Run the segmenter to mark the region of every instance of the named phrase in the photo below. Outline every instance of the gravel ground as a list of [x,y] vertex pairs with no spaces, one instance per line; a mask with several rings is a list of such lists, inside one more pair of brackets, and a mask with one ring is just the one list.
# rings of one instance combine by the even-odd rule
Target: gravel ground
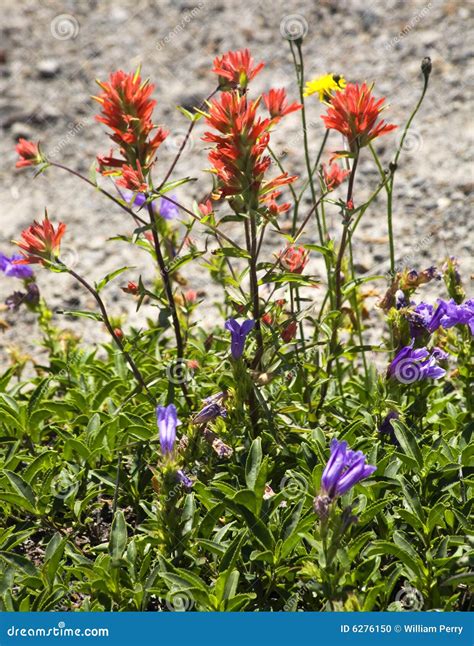
[[[472,33],[473,3],[459,0],[406,1],[327,0],[311,1],[258,0],[248,4],[232,0],[122,0],[106,1],[3,0],[0,51],[0,96],[1,252],[13,251],[9,241],[47,208],[52,220],[60,219],[69,225],[64,247],[67,261],[92,280],[121,265],[137,266],[108,287],[106,295],[114,315],[126,311],[131,302],[119,289],[127,279],[153,276],[148,257],[123,243],[105,241],[113,235],[132,231],[126,214],[74,178],[53,168],[34,181],[31,171],[15,172],[14,142],[21,136],[41,140],[49,156],[87,175],[97,153],[107,152],[110,146],[103,127],[94,121],[97,105],[89,96],[95,93],[95,78],[105,79],[115,69],[132,70],[141,62],[143,73],[156,83],[156,122],[164,125],[172,132],[160,151],[157,179],[172,161],[188,124],[175,105],[193,105],[211,92],[216,82],[210,71],[215,54],[249,46],[255,59],[266,61],[266,69],[253,81],[252,92],[284,86],[293,99],[297,94],[289,48],[281,34],[303,30],[307,79],[328,72],[343,73],[349,81],[376,81],[376,93],[386,95],[390,106],[388,121],[403,125],[418,98],[423,83],[419,65],[424,55],[432,57],[433,69],[428,94],[406,142],[397,173],[394,218],[398,262],[420,269],[439,262],[448,254],[459,256],[466,284],[471,270],[472,236],[469,195],[472,184],[472,91],[474,84]],[[384,198],[383,194],[361,223],[354,249],[358,272],[384,273],[389,269]],[[207,167],[205,145],[200,139],[205,124],[199,123],[174,176],[197,176],[200,181],[179,190],[178,197],[185,204],[203,197],[210,187],[210,179],[201,169]],[[93,308],[89,298],[65,276],[41,271],[37,281],[51,308]],[[302,171],[302,149],[298,113],[286,118],[271,144],[291,173]],[[0,313],[10,326],[0,336],[0,358],[6,362],[6,348],[16,345],[31,352],[36,331],[35,317],[23,310],[15,314]],[[364,151],[355,197],[361,201],[379,181],[368,151]],[[311,149],[315,156],[323,133],[320,106],[315,97],[307,102]],[[207,299],[196,315],[209,318],[209,304],[220,296],[201,271],[189,273],[189,287],[207,290]],[[103,332],[95,322],[83,319],[69,321],[57,313],[55,323],[82,332],[87,340],[99,340]],[[386,166],[391,159],[400,130],[375,142]],[[0,303],[17,286],[14,279],[0,279]],[[269,240],[264,251],[269,254],[282,246],[280,239]],[[335,132],[330,138],[329,151],[341,146]],[[323,268],[319,259],[311,260],[315,272]],[[306,239],[314,239],[311,230]]]

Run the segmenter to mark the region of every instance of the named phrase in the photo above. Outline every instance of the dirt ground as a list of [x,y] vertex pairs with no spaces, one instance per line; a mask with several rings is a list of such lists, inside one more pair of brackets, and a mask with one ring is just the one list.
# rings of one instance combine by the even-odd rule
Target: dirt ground
[[[291,99],[298,98],[289,47],[283,36],[303,31],[307,79],[329,72],[343,74],[349,81],[376,81],[376,94],[385,95],[390,106],[386,119],[403,126],[423,87],[419,64],[424,56],[432,57],[433,67],[429,90],[402,152],[396,181],[394,218],[397,262],[419,269],[441,262],[448,254],[459,257],[467,289],[472,268],[471,188],[472,178],[473,3],[465,0],[388,0],[384,2],[361,0],[256,0],[247,3],[235,0],[118,0],[108,1],[2,0],[0,55],[0,191],[1,253],[13,252],[10,240],[48,208],[50,219],[66,221],[68,229],[63,247],[67,262],[94,281],[120,265],[136,265],[107,288],[106,297],[113,313],[124,313],[135,305],[119,289],[129,279],[154,275],[148,256],[121,242],[106,242],[114,234],[131,232],[131,224],[124,212],[72,177],[54,168],[33,181],[32,172],[15,170],[14,142],[20,137],[39,139],[50,157],[87,175],[96,155],[110,150],[104,128],[94,120],[98,105],[89,97],[96,92],[95,78],[104,79],[115,69],[133,70],[138,64],[156,86],[156,122],[167,126],[171,135],[161,149],[155,177],[165,172],[180,145],[187,123],[175,105],[193,106],[215,88],[215,77],[210,72],[214,56],[230,49],[249,47],[255,59],[267,65],[251,86],[255,95],[271,87],[286,87]],[[359,273],[384,273],[389,270],[384,194],[367,213],[356,237],[354,251]],[[206,145],[200,140],[205,126],[200,121],[173,177],[192,176],[199,180],[178,190],[178,199],[187,205],[204,196],[212,183],[206,173]],[[37,278],[42,293],[52,309],[93,307],[89,297],[66,276],[40,271]],[[6,350],[12,346],[32,352],[37,329],[34,316],[23,309],[15,313],[0,312],[9,328],[0,333],[0,360],[8,362]],[[275,135],[272,146],[292,174],[302,171],[303,158],[298,113],[288,117]],[[206,290],[206,298],[195,316],[206,318],[220,292],[200,270],[189,273],[189,287]],[[323,132],[320,105],[314,96],[307,102],[311,152],[316,155]],[[364,151],[355,199],[363,199],[379,180],[369,153]],[[68,320],[56,313],[54,323],[82,332],[88,341],[101,339],[100,325],[87,319]],[[375,142],[384,162],[388,166],[402,129]],[[19,285],[17,279],[0,276],[0,303]],[[270,239],[264,250],[268,255],[282,247],[282,240]],[[328,150],[337,149],[341,142],[332,133]],[[314,272],[322,269],[321,259],[312,258]],[[333,231],[336,236],[339,224],[334,218]],[[311,229],[305,240],[316,240]]]

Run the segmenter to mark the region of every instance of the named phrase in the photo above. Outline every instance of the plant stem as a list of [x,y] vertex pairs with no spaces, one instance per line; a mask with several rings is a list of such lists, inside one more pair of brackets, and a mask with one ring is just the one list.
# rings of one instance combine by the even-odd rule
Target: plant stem
[[[177,358],[178,362],[182,361],[184,357],[184,347],[179,319],[174,298],[170,277],[164,259],[161,249],[152,203],[147,204],[150,221],[153,240],[158,266],[165,290],[166,296],[172,319],[176,342]],[[185,381],[180,380],[181,389],[188,405],[192,403],[189,397]]]
[[429,75],[425,74],[424,77],[424,83],[421,95],[417,103],[406,124],[397,150],[393,161],[391,164],[391,170],[392,172],[390,181],[386,184],[387,202],[387,223],[389,240],[390,256],[390,271],[393,277],[395,273],[395,252],[394,247],[393,224],[392,220],[393,212],[393,189],[395,172],[397,168],[398,161],[404,144],[405,139],[411,126],[413,120],[422,104],[428,85]]
[[73,270],[65,266],[64,266],[67,272],[72,276],[89,291],[96,301],[102,314],[103,321],[109,333],[128,363],[141,389],[143,389],[148,395],[151,401],[155,404],[155,399],[151,394],[141,373],[131,356],[124,347],[121,339],[115,331],[111,323],[104,303],[98,292],[82,277]]
[[54,162],[48,162],[50,166],[56,167],[65,171],[80,179],[99,191],[107,197],[133,217],[136,222],[146,226],[147,223],[144,219],[140,218],[132,209],[124,205],[120,200],[116,198],[110,193],[78,172],[64,165]]
[[[350,217],[346,212],[344,215],[343,229],[340,246],[336,262],[335,271],[335,310],[339,313],[333,320],[331,339],[329,343],[329,356],[326,369],[327,379],[322,386],[320,400],[316,411],[316,415],[324,403],[326,397],[334,359],[334,354],[337,348],[339,324],[340,323],[342,302],[342,264],[347,243],[350,221]],[[346,205],[352,201],[354,183],[359,157],[358,149],[355,154],[348,185],[346,201]]]
[[[194,119],[190,124],[186,133],[186,134],[174,159],[164,178],[156,190],[158,192],[162,189],[170,177],[180,158],[183,152],[196,123]],[[198,110],[202,110],[205,106],[208,101],[220,90],[218,86],[210,95],[203,100],[199,106]]]

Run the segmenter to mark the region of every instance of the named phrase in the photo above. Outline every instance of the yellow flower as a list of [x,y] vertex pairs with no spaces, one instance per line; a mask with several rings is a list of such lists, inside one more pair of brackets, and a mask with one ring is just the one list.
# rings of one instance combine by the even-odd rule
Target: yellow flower
[[318,92],[320,101],[326,103],[330,102],[331,94],[342,89],[346,86],[346,81],[342,75],[327,74],[307,82],[304,93],[305,98],[306,97]]

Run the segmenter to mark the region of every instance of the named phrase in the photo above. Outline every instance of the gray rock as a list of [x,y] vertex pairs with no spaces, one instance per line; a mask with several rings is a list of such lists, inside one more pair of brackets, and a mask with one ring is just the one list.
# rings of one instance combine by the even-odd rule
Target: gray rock
[[22,122],[14,122],[11,127],[11,133],[13,138],[17,140],[20,138],[30,139],[33,135],[33,131],[31,127],[27,124]]
[[45,78],[53,78],[59,73],[60,69],[60,64],[58,60],[51,58],[43,59],[39,61],[36,67],[40,77]]

